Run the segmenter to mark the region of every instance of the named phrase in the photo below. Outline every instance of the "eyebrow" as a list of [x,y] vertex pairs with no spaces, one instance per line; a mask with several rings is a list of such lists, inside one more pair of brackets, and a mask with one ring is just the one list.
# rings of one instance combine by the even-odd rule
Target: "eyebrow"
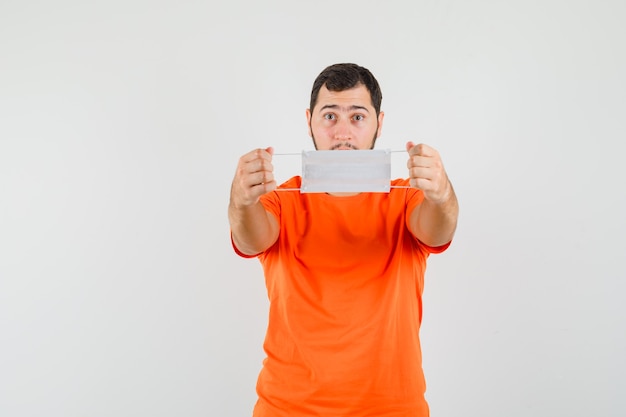
[[325,105],[320,108],[318,112],[321,112],[326,109],[331,109],[333,110],[338,109],[344,111],[363,110],[368,113],[369,113],[369,111],[366,107],[362,106],[354,105],[348,107],[344,107],[334,104],[328,104],[330,105]]

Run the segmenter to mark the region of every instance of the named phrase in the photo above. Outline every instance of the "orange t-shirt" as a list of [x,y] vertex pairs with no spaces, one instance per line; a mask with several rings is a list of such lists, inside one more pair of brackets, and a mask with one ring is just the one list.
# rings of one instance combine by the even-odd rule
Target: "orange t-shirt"
[[[361,193],[355,196],[339,197],[321,193],[301,193],[297,191],[276,191],[262,196],[261,201],[265,208],[275,216],[281,228],[277,243],[258,256],[264,269],[270,306],[268,327],[264,347],[267,356],[257,382],[258,400],[254,410],[254,417],[338,416],[415,417],[428,416],[419,335],[422,311],[422,295],[426,260],[429,254],[445,250],[449,244],[436,248],[428,247],[417,240],[407,228],[408,215],[423,199],[423,193],[415,189],[394,188],[388,193]],[[301,178],[296,176],[280,186],[284,188],[300,188]],[[394,180],[391,185],[408,185],[408,180]]]

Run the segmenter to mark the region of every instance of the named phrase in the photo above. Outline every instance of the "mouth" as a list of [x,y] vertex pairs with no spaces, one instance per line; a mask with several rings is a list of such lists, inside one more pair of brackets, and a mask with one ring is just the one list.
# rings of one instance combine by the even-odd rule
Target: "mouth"
[[345,143],[339,143],[330,148],[332,149],[330,150],[357,150],[357,149],[353,144],[343,142]]

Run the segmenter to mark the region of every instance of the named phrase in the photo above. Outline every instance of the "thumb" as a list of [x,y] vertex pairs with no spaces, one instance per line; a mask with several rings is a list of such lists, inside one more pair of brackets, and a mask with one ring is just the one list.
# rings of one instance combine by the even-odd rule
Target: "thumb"
[[406,148],[407,152],[411,152],[410,151],[415,145],[412,141],[408,141],[406,144]]
[[265,149],[267,153],[268,151],[268,153],[273,156],[274,150],[274,148],[273,147],[269,147]]

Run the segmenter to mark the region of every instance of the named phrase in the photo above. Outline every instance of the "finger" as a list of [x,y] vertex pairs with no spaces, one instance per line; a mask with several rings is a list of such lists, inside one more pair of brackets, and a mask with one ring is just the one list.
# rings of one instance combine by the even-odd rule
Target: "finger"
[[432,167],[436,166],[436,162],[434,158],[430,157],[420,156],[416,155],[412,155],[407,162],[407,168],[412,169],[410,168],[417,167]]
[[415,144],[414,142],[410,141],[406,145],[409,155],[413,156],[414,155],[421,155],[422,153],[423,144]]
[[437,173],[433,170],[429,168],[425,167],[414,167],[409,169],[409,178],[413,179],[417,179],[421,178],[422,179],[433,180],[437,177]]
[[273,166],[270,161],[263,159],[258,159],[251,161],[246,164],[245,169],[248,173],[253,173],[260,172],[264,171],[273,172]]
[[276,181],[269,181],[271,182],[267,182],[257,185],[256,187],[261,191],[261,195],[272,191],[276,189],[277,185]]
[[250,162],[257,159],[263,159],[271,161],[273,153],[273,149],[274,148],[270,147],[265,149],[256,149],[246,154],[241,157],[241,162]]
[[272,172],[265,171],[261,171],[252,174],[248,176],[246,180],[246,184],[251,187],[253,187],[257,185],[262,184],[268,183],[274,181],[274,177]]
[[263,173],[258,173],[246,177],[234,182],[231,192],[232,199],[242,202],[244,204],[248,204],[257,200],[262,195],[273,190],[278,186],[272,174],[267,175],[263,175]]
[[256,158],[258,159],[253,159],[247,162],[241,161],[238,166],[236,176],[246,176],[255,173],[264,171],[273,172],[273,166],[271,161],[261,158]]
[[418,152],[417,154],[421,156],[434,157],[438,157],[438,152],[432,147],[428,145],[424,144],[419,144],[418,147]]
[[250,188],[250,194],[256,198],[257,197],[270,191],[271,191],[276,188],[276,182],[273,181],[271,182],[257,184],[251,187]]
[[433,148],[425,144],[421,143],[416,145],[415,145],[410,149],[409,153],[410,155],[427,156],[437,156],[438,152]]
[[428,179],[424,178],[411,178],[409,182],[410,186],[421,190],[424,191],[430,190],[432,186],[432,182]]

